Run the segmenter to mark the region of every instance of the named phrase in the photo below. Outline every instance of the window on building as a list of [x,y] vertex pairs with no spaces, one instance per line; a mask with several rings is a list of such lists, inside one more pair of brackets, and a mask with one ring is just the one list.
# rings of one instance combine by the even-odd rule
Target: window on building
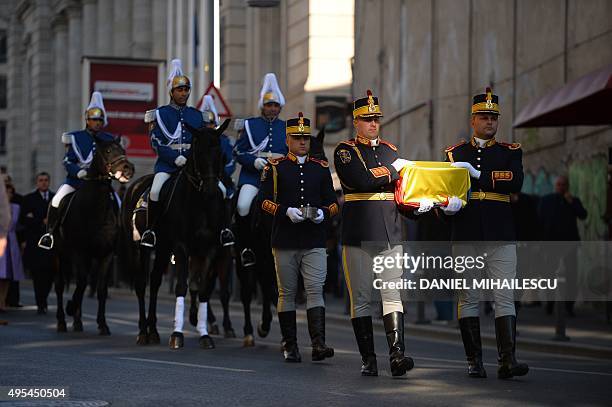
[[6,109],[7,107],[7,80],[6,76],[0,76],[0,109]]
[[0,30],[0,63],[6,63],[7,61],[7,30]]
[[0,121],[0,155],[6,155],[7,150],[6,143],[6,122],[4,121]]

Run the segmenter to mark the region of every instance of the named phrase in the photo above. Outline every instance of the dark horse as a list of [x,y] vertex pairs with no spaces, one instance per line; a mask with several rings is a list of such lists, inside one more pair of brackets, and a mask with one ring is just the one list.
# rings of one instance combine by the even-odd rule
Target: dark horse
[[109,270],[119,234],[119,203],[110,182],[113,178],[125,184],[133,176],[134,167],[127,159],[119,137],[112,141],[96,140],[96,149],[83,186],[63,199],[59,209],[60,225],[54,233],[56,260],[55,287],[57,298],[57,332],[66,332],[66,324],[63,303],[64,279],[72,275],[71,271],[76,271],[76,287],[72,297],[66,305],[66,313],[73,318],[73,329],[78,332],[83,330],[82,315],[82,300],[91,272],[97,277],[97,293],[98,303],[97,322],[100,335],[110,335],[110,331],[105,319],[105,309]]
[[[161,216],[154,228],[157,238],[153,268],[150,274],[150,295],[148,315],[145,310],[145,296],[151,253],[151,249],[141,247],[133,233],[134,226],[142,233],[144,229],[144,219],[139,215],[134,216],[138,201],[151,184],[153,176],[149,175],[141,178],[128,188],[123,203],[122,225],[126,251],[126,266],[134,273],[134,283],[139,305],[139,332],[137,338],[137,344],[160,344],[156,314],[157,296],[163,273],[167,268],[173,254],[175,260],[177,279],[175,290],[177,301],[175,312],[175,330],[170,337],[169,346],[173,349],[183,348],[184,340],[182,329],[184,298],[187,294],[188,268],[200,275],[199,281],[207,281],[206,276],[210,271],[212,262],[220,246],[219,235],[222,226],[223,198],[218,183],[223,169],[220,136],[230,123],[227,119],[218,129],[194,129],[188,126],[193,136],[191,154],[185,166],[166,182],[161,192],[160,203],[163,208]],[[205,311],[208,300],[207,284],[200,284],[198,294],[200,304]],[[214,344],[208,333],[200,336],[200,347],[213,348]]]
[[[237,261],[237,274],[240,281],[241,297],[245,317],[243,346],[248,347],[254,346],[253,328],[251,320],[251,306],[252,296],[258,282],[260,287],[262,296],[262,318],[257,327],[259,337],[265,337],[269,334],[272,318],[271,305],[277,306],[278,290],[276,286],[276,273],[274,260],[270,243],[273,218],[262,213],[261,208],[261,200],[259,196],[253,200],[249,213],[251,229],[249,241],[256,256],[256,264],[251,266],[244,266]],[[321,129],[316,138],[311,138],[311,147],[309,155],[315,158],[327,161],[324,152],[323,145],[325,134]]]

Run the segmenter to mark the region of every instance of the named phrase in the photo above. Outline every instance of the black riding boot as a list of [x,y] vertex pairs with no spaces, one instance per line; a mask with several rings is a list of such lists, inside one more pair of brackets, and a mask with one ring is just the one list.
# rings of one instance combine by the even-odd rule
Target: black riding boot
[[378,376],[377,366],[373,335],[372,319],[371,315],[366,317],[359,317],[351,319],[360,354],[361,354],[362,359],[361,376]]
[[312,349],[312,361],[320,361],[334,356],[334,349],[325,345],[325,307],[320,306],[309,309],[307,311],[308,328],[311,339]]
[[244,216],[236,215],[236,225],[238,229],[238,236],[241,249],[240,256],[242,266],[245,267],[254,266],[256,263],[256,257],[254,252],[252,249],[252,239],[250,238],[253,233],[250,226],[250,220],[248,216]]
[[278,312],[279,323],[282,335],[282,345],[283,355],[286,362],[295,363],[301,362],[301,356],[298,349],[297,340],[296,311]]
[[153,200],[149,198],[147,205],[147,228],[141,236],[140,245],[151,248],[155,247],[156,243],[156,235],[153,229],[157,222],[158,215],[160,203]]
[[483,364],[479,317],[467,317],[459,319],[460,330],[468,364],[468,376],[476,378],[486,378],[487,376]]
[[516,338],[516,317],[511,315],[500,317],[495,319],[496,336],[498,352],[498,378],[503,379],[515,376],[523,376],[527,374],[529,370],[528,365],[524,363],[518,363],[515,356]]
[[48,209],[47,220],[47,232],[39,239],[38,245],[41,249],[50,250],[54,247],[54,239],[53,234],[59,220],[59,209],[49,205]]
[[405,347],[404,342],[404,324],[403,313],[399,312],[393,312],[384,316],[383,319],[387,340],[389,347],[390,365],[392,376],[401,376],[414,367],[414,363],[412,358],[404,356]]

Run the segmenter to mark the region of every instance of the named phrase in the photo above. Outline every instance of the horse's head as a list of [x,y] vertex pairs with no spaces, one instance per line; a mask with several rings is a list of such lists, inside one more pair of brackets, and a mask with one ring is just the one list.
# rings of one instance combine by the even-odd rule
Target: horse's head
[[316,159],[322,160],[327,162],[328,160],[325,154],[324,149],[324,145],[325,131],[323,128],[317,135],[315,138],[311,138],[311,142],[309,155]]
[[105,178],[109,177],[117,180],[122,183],[128,182],[134,174],[134,165],[127,159],[125,150],[121,144],[121,138],[117,137],[111,141],[102,140],[96,137],[96,148],[92,163],[89,170],[89,174],[91,178]]
[[192,183],[200,190],[216,190],[219,179],[223,170],[223,166],[221,144],[221,137],[223,133],[229,125],[230,120],[226,119],[221,126],[215,129],[206,127],[196,129],[191,126],[186,125],[193,137],[192,141],[191,154],[185,167],[188,175]]

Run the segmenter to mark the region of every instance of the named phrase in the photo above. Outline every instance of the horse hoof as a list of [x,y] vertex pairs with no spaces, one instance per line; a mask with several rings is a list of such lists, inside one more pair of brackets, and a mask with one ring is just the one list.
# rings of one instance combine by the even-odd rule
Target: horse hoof
[[75,303],[71,300],[68,300],[66,306],[66,314],[69,316],[73,316],[75,315],[76,307]]
[[198,311],[197,307],[191,307],[190,310],[189,315],[189,319],[190,323],[193,327],[197,327],[198,319]]
[[169,341],[169,345],[170,349],[179,349],[183,347],[184,345],[184,337],[183,333],[179,332],[173,332],[170,337]]
[[61,321],[57,323],[57,332],[59,333],[63,333],[67,332],[67,325],[65,321]]
[[105,325],[98,327],[99,335],[102,336],[110,336],[111,334],[109,327]]
[[263,327],[263,322],[260,322],[258,325],[257,330],[259,337],[264,338],[269,334],[269,326],[267,330]]
[[147,345],[148,343],[148,339],[146,334],[142,334],[142,333],[138,335],[137,338],[136,344],[139,345]]
[[212,324],[209,330],[210,334],[213,335],[219,335],[220,333],[219,328],[217,324]]
[[73,331],[76,332],[83,332],[83,325],[82,321],[74,321],[73,324]]
[[236,336],[235,331],[231,328],[227,329],[225,329],[224,333],[224,337],[227,338],[236,338]]
[[149,344],[160,344],[161,340],[160,339],[159,333],[155,330],[151,331],[150,331],[147,336],[147,340]]
[[255,345],[254,339],[253,335],[249,335],[251,334],[247,335],[246,335],[243,340],[243,347],[254,347]]
[[215,345],[213,339],[208,335],[202,335],[199,340],[199,344],[200,348],[205,349],[214,349]]

